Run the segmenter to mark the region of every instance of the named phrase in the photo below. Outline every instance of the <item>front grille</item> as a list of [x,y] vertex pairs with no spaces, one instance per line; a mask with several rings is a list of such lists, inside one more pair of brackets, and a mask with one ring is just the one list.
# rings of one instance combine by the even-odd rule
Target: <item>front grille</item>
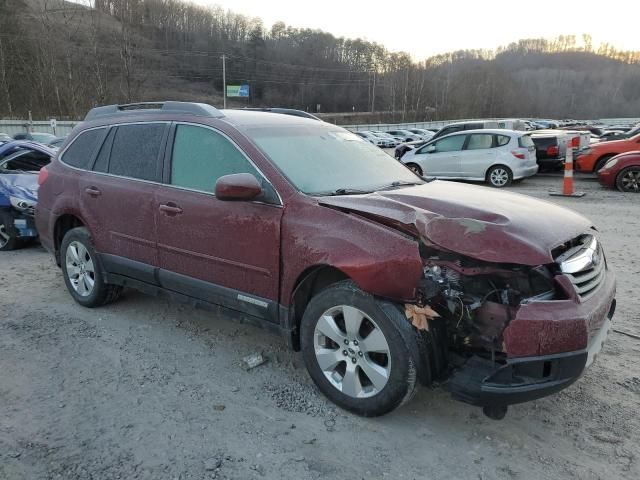
[[586,235],[578,240],[577,244],[560,255],[556,259],[561,271],[570,279],[580,299],[584,301],[596,293],[598,287],[604,279],[606,272],[606,263],[601,245],[594,236]]

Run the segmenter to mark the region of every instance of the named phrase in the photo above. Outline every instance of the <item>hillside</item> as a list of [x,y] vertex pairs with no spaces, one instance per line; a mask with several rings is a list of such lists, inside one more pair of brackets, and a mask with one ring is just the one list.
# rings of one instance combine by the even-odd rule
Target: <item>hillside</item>
[[226,57],[227,84],[249,84],[252,92],[250,99],[229,99],[229,107],[276,105],[326,112],[374,112],[371,118],[389,121],[508,116],[570,117],[579,118],[638,116],[640,109],[640,53],[620,52],[606,45],[595,47],[587,36],[579,44],[571,35],[552,40],[526,40],[492,51],[467,50],[440,55],[415,64],[407,54],[389,52],[381,45],[356,39],[337,38],[326,32],[297,28],[278,23],[267,27],[258,19],[225,11],[218,7],[206,8],[174,0],[95,0],[95,9],[59,0],[5,0],[0,3],[0,117],[24,118],[30,110],[35,118],[79,118],[94,104],[164,99],[195,100],[222,105],[222,54]]

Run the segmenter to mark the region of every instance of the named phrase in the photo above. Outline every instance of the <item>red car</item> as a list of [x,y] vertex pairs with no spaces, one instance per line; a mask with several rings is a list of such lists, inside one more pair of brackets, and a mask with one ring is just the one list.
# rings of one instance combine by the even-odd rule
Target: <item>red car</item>
[[73,300],[89,308],[115,301],[124,286],[225,312],[239,320],[252,322],[284,335],[293,349],[301,350],[307,369],[321,391],[339,406],[362,415],[381,415],[410,400],[417,383],[428,385],[443,378],[455,398],[483,407],[490,418],[503,418],[508,405],[549,395],[576,381],[600,349],[615,309],[615,282],[592,222],[572,211],[524,196],[456,183],[424,180],[371,144],[341,128],[324,122],[274,113],[217,109],[205,104],[165,103],[96,107],[71,134],[55,160],[41,174],[36,220],[43,245],[52,252]]
[[598,172],[598,177],[601,184],[611,188],[618,188],[620,191],[640,193],[640,151],[635,151],[618,155],[609,160]]
[[575,169],[580,172],[584,172],[588,173],[592,172],[596,173],[613,157],[620,154],[632,151],[636,151],[640,149],[640,133],[628,138],[591,144],[588,148],[582,151],[577,157],[575,163]]

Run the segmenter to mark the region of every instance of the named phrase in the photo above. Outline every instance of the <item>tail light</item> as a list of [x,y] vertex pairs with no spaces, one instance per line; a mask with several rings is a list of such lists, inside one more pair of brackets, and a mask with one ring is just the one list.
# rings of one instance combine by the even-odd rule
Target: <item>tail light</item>
[[39,172],[37,181],[39,186],[40,186],[45,183],[48,177],[48,171],[46,167],[42,167]]
[[559,154],[559,150],[558,146],[549,146],[546,151],[547,155],[550,156],[556,156]]
[[525,154],[516,150],[511,152],[513,156],[519,159],[523,159],[522,160],[526,159],[526,158]]
[[571,148],[579,148],[580,144],[580,137],[573,137],[570,144]]

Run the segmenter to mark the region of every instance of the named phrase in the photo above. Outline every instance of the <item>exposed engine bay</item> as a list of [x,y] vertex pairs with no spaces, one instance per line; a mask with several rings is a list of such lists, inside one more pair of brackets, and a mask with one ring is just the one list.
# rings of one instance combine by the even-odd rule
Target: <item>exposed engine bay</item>
[[498,357],[505,355],[502,334],[505,328],[514,316],[520,304],[535,300],[547,300],[556,298],[557,294],[554,287],[553,272],[546,266],[533,267],[505,264],[492,264],[431,249],[421,244],[421,251],[424,264],[424,275],[418,286],[418,305],[427,305],[445,320],[449,339],[449,350],[466,355],[473,354],[494,360]]

